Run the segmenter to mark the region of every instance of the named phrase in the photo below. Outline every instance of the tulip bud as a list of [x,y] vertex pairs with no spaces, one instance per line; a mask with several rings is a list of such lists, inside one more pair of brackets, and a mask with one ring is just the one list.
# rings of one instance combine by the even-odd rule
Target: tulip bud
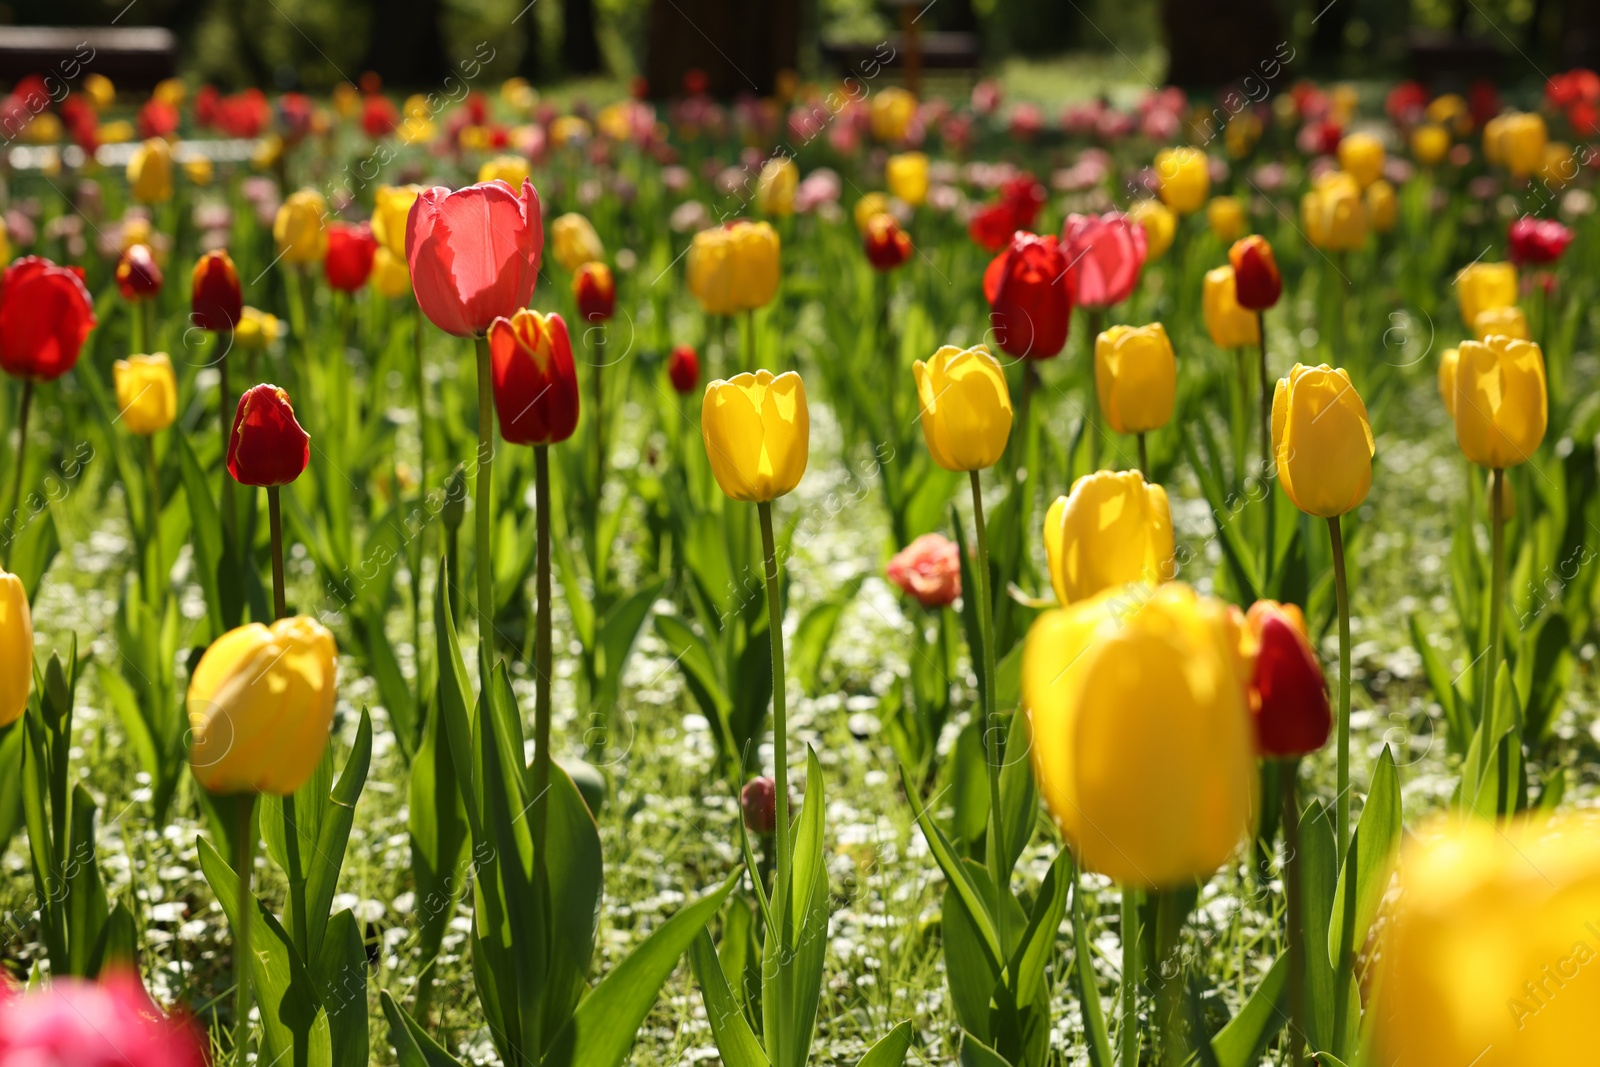
[[171,427],[177,412],[177,391],[173,367],[166,352],[152,355],[135,355],[126,360],[118,360],[114,365],[114,383],[120,419],[131,433],[141,436],[149,436]]
[[1209,270],[1203,278],[1202,309],[1204,321],[1213,343],[1220,348],[1229,349],[1258,346],[1260,342],[1260,327],[1258,314],[1244,308],[1237,299],[1234,267],[1224,266]]
[[92,300],[84,284],[81,267],[61,267],[42,257],[28,256],[12,262],[0,276],[0,367],[13,376],[38,382],[55,380],[75,366],[88,335],[96,323]]
[[704,445],[714,476],[725,495],[734,500],[766,503],[795,489],[808,465],[810,420],[803,380],[793,371],[774,376],[767,370],[709,383],[703,399],[701,427]]
[[1456,276],[1454,287],[1463,322],[1470,328],[1474,326],[1479,315],[1486,310],[1514,305],[1518,297],[1518,281],[1515,266],[1505,262],[1476,262],[1462,269]]
[[1095,596],[1104,590],[1131,583],[1158,585],[1173,578],[1176,572],[1174,538],[1168,498],[1162,485],[1147,483],[1139,471],[1099,471],[1076,479],[1069,495],[1056,498],[1044,519],[1044,540],[1048,570],[1058,602],[1063,606]]
[[948,345],[938,349],[928,361],[915,361],[913,369],[920,405],[920,420],[928,450],[938,465],[952,471],[982,470],[996,464],[1005,451],[1013,421],[1012,404],[1003,370],[984,344],[964,350]]
[[1263,756],[1281,758],[1299,757],[1321,748],[1327,742],[1333,724],[1325,678],[1307,635],[1303,616],[1298,606],[1263,600],[1253,604],[1246,615],[1250,651],[1254,661],[1250,680],[1250,704],[1254,719],[1258,752]]
[[1177,214],[1189,214],[1199,210],[1206,203],[1210,186],[1209,163],[1204,152],[1196,148],[1185,146],[1161,150],[1155,158],[1154,169],[1161,201]]
[[1323,365],[1313,368],[1296,363],[1289,376],[1278,381],[1272,404],[1272,438],[1278,476],[1284,491],[1302,512],[1329,519],[1355,509],[1365,498],[1371,486],[1371,461],[1376,447],[1364,404],[1345,371]]
[[192,276],[191,320],[196,327],[215,332],[233,331],[242,318],[242,299],[240,282],[234,265],[226,250],[216,250],[204,254],[195,265]]
[[1362,189],[1366,189],[1381,177],[1385,161],[1385,152],[1382,142],[1372,134],[1358,132],[1346,135],[1340,142],[1337,153],[1341,169],[1354,177]]
[[123,298],[132,301],[152,298],[159,293],[163,283],[163,274],[148,245],[140,243],[131,246],[124,252],[118,262],[115,273],[116,281]]
[[767,836],[775,831],[777,822],[776,807],[776,785],[773,777],[759,776],[746,783],[741,791],[741,807],[746,828],[753,833]]
[[866,256],[873,267],[880,271],[892,270],[904,264],[912,253],[912,243],[909,236],[900,227],[895,217],[887,213],[880,213],[870,220],[863,236],[863,245]]
[[939,608],[953,603],[961,594],[960,556],[956,544],[937,532],[920,536],[892,557],[886,568],[886,575],[890,582],[915,599],[925,608]]
[[19,578],[0,569],[0,729],[7,727],[21,718],[26,708],[33,675],[34,634],[27,594]]
[[240,399],[229,437],[227,456],[227,469],[238,483],[249,486],[282,486],[295,481],[309,464],[310,439],[297,420],[286,391],[274,385],[259,384],[246,391]]
[[273,236],[281,255],[282,261],[293,265],[303,265],[322,261],[329,245],[325,221],[328,214],[327,202],[320,193],[310,189],[301,189],[290,195],[278,210],[273,223]]
[[375,255],[379,246],[367,223],[354,224],[334,222],[327,227],[324,272],[330,287],[338,291],[352,293],[359,291],[366,283],[372,271]]
[[885,182],[891,194],[912,207],[918,207],[925,202],[929,187],[929,158],[922,152],[907,152],[889,156],[885,166]]
[[669,354],[667,362],[667,372],[670,383],[676,392],[681,395],[688,395],[697,388],[700,374],[700,366],[698,354],[693,347],[685,344],[674,347]]
[[1542,349],[1536,343],[1492,335],[1483,342],[1470,341],[1460,344],[1456,370],[1454,411],[1458,445],[1471,462],[1491,469],[1513,467],[1530,459],[1544,439],[1548,420],[1548,396]]
[[1259,313],[1274,306],[1280,297],[1282,289],[1282,281],[1271,246],[1263,236],[1250,235],[1234,243],[1229,252],[1229,260],[1234,272],[1235,299],[1242,308]]
[[190,762],[197,779],[210,792],[218,794],[259,793],[289,796],[308,780],[320,762],[329,737],[336,697],[336,645],[333,635],[316,620],[303,616],[277,620],[270,628],[257,622],[228,632],[211,645],[195,669],[188,688],[187,707],[192,736]]
[[1243,233],[1246,227],[1246,221],[1243,203],[1238,198],[1231,196],[1216,196],[1207,204],[1206,211],[1208,226],[1213,234],[1220,242],[1231,243]]
[[1098,335],[1095,345],[1095,378],[1099,407],[1107,423],[1115,432],[1134,434],[1155,430],[1166,424],[1172,415],[1176,384],[1176,361],[1170,341],[1161,323],[1138,327],[1116,325]]
[[610,268],[602,262],[592,261],[581,266],[573,278],[573,290],[581,319],[591,323],[608,321],[614,314],[616,295],[614,279]]
[[567,440],[575,430],[579,419],[579,392],[569,334],[563,318],[558,314],[545,314],[522,308],[509,318],[495,319],[488,332],[495,404],[499,417],[501,435],[509,444],[546,445]]
[[575,272],[584,263],[603,259],[605,253],[603,244],[593,226],[587,218],[577,213],[567,213],[552,220],[550,236],[553,254],[562,267],[569,272]]

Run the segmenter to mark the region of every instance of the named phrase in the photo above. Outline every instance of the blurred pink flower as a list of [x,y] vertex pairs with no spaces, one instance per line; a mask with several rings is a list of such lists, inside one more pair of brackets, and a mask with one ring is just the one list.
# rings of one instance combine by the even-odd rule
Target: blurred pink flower
[[1100,216],[1069,214],[1063,229],[1062,241],[1064,254],[1073,268],[1069,273],[1073,286],[1073,302],[1081,307],[1104,308],[1128,299],[1138,281],[1147,253],[1147,240],[1145,230],[1122,213],[1113,211]]
[[919,537],[889,560],[885,573],[890,581],[925,607],[936,608],[950,604],[961,595],[960,557],[956,545],[942,534],[930,533]]
[[74,1067],[205,1067],[206,1061],[196,1034],[184,1023],[165,1016],[153,1005],[136,975],[126,972],[105,977],[97,983],[67,978],[54,979],[46,991],[23,995],[7,993],[0,986],[0,1067],[47,1067],[59,1064]]

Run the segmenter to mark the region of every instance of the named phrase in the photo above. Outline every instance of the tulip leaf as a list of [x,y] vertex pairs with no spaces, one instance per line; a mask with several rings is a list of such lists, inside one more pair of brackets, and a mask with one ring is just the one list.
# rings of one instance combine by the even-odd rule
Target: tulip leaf
[[223,545],[220,513],[205,476],[184,433],[169,435],[178,454],[180,474],[191,518],[196,574],[206,600],[213,634],[219,636],[227,630],[219,568],[223,558]]
[[1551,725],[1559,714],[1562,697],[1570,681],[1574,666],[1571,644],[1571,627],[1561,612],[1546,613],[1524,637],[1516,665],[1517,690],[1525,709],[1523,734],[1532,748],[1537,749],[1547,737]]
[[[417,705],[417,694],[407,682],[393,647],[384,630],[382,614],[376,610],[367,608],[352,617],[353,627],[358,631],[369,672],[377,684],[382,704],[387,711],[403,759],[408,765],[413,758],[419,741],[421,711]],[[420,661],[416,668],[421,672]]]
[[1049,1005],[1049,987],[1046,976],[1046,967],[1054,956],[1059,928],[1066,909],[1071,887],[1073,862],[1069,850],[1062,849],[1053,862],[1038,890],[1028,922],[1010,965],[1015,1001],[1019,1011],[1037,1007],[1048,1013]]
[[41,934],[53,968],[58,966],[63,974],[70,974],[64,901],[67,888],[54,860],[57,848],[51,775],[49,730],[36,704],[17,725],[26,730],[27,745],[23,753],[23,805],[36,899],[40,901]]
[[389,1040],[395,1051],[400,1067],[464,1067],[461,1061],[457,1060],[444,1049],[398,1005],[388,990],[379,990],[380,1002],[389,1024]]
[[927,840],[929,847],[952,889],[959,894],[964,905],[974,921],[987,955],[997,971],[1001,952],[992,917],[980,888],[965,865],[958,859],[954,847],[927,811],[905,768],[901,767],[902,787],[913,808],[913,813]]
[[132,912],[125,901],[119,901],[109,912],[92,952],[89,977],[97,977],[114,971],[135,969],[137,965],[138,928]]
[[969,1032],[964,1030],[961,1036],[961,1044],[959,1052],[960,1067],[1013,1067],[1007,1059]]
[[370,764],[373,732],[369,713],[363,708],[355,742],[337,784],[328,799],[308,870],[305,898],[312,954],[320,954],[322,942],[354,820],[356,804],[364,788]]
[[594,818],[569,774],[560,765],[552,764],[548,794],[547,865],[550,886],[549,927],[551,934],[548,967],[544,980],[544,1032],[548,1039],[569,1018],[587,987],[585,981],[593,956],[603,891],[603,866],[601,842]]
[[813,607],[803,616],[787,649],[786,669],[808,696],[815,697],[821,692],[823,664],[830,644],[845,611],[856,596],[864,580],[864,575],[858,575],[843,584],[833,595]]
[[463,807],[442,709],[436,701],[424,722],[420,747],[410,764],[408,787],[408,826],[418,928],[418,956],[424,963],[419,979],[418,1001],[426,1005],[428,995],[424,992],[434,981],[437,956],[460,889],[456,875],[461,869],[467,835]]
[[1286,995],[1290,956],[1284,952],[1274,962],[1238,1013],[1211,1039],[1210,1045],[1218,1067],[1252,1067],[1260,1062],[1269,1042],[1288,1022]]
[[696,981],[700,986],[707,1017],[718,1052],[725,1067],[769,1067],[770,1061],[747,1021],[718,958],[709,933],[703,927],[690,949],[690,959]]
[[[0,774],[0,851],[4,850],[22,822],[24,775],[13,773]],[[0,768],[17,768],[22,766],[27,727],[22,719],[5,727],[0,727]]]
[[593,712],[607,714],[617,702],[626,665],[639,636],[664,588],[667,579],[663,578],[648,583],[609,608],[600,624],[597,646],[590,651],[598,659],[597,671],[600,681],[594,700]]
[[1010,727],[1002,755],[1003,762],[1000,774],[1000,789],[1004,831],[1001,869],[1009,876],[1031,839],[1035,829],[1039,804],[1037,788],[1030,761],[1032,740],[1030,720],[1027,715],[1019,712],[1009,717]]
[[1443,710],[1448,728],[1447,741],[1452,751],[1464,752],[1472,732],[1471,713],[1464,705],[1464,699],[1458,691],[1443,658],[1430,642],[1417,617],[1413,614],[1408,623],[1413,646],[1419,654],[1425,676],[1435,699]]
[[21,580],[23,589],[27,591],[31,605],[41,593],[43,580],[60,548],[60,537],[52,509],[47,505],[39,516],[31,521],[24,520],[20,529],[15,532],[10,548],[10,561],[8,565],[12,574]]
[[1082,901],[1083,891],[1081,881],[1074,872],[1072,891],[1072,922],[1074,942],[1074,973],[1083,1019],[1087,1048],[1091,1067],[1112,1067],[1113,1059],[1112,1046],[1106,1025],[1093,963],[1093,951]]
[[368,1063],[369,1043],[367,1004],[367,981],[368,961],[361,931],[350,909],[343,909],[329,919],[324,919],[326,931],[315,966],[315,977],[318,996],[328,1015],[333,1062],[341,1067],[359,1067]]
[[[807,747],[806,790],[800,814],[790,831],[794,845],[790,886],[776,885],[771,909],[780,929],[767,932],[763,950],[763,1026],[766,1047],[777,1065],[802,1065],[809,1058],[821,988],[827,943],[830,889],[824,850],[825,789],[823,771],[814,751]],[[776,1046],[777,1019],[788,1047]],[[781,931],[787,926],[787,938]]]
[[872,1046],[858,1063],[856,1067],[901,1067],[910,1048],[915,1032],[910,1021],[903,1021]]
[[79,977],[91,977],[94,971],[95,950],[107,918],[109,909],[99,869],[95,846],[95,822],[98,809],[85,787],[79,784],[72,789],[71,826],[68,850],[65,855],[65,900],[69,974]]
[[[1219,450],[1208,425],[1202,418],[1186,424],[1180,435],[1184,450],[1211,511],[1211,517],[1228,575],[1237,592],[1239,602],[1248,604],[1259,598],[1259,579],[1256,572],[1254,549],[1247,543],[1241,524],[1236,520],[1246,501],[1229,490],[1218,460]],[[1203,462],[1196,437],[1203,440],[1210,463]]]
[[[475,728],[476,706],[450,610],[447,581],[436,582],[434,611],[438,657],[438,704],[435,711],[443,724],[441,740],[454,763],[454,777],[462,796],[473,842],[482,842],[486,839],[483,823],[484,799],[483,788],[474,771],[474,752],[473,735]],[[449,574],[448,559],[441,557],[439,574]]]
[[1301,882],[1305,901],[1304,942],[1300,956],[1306,966],[1305,987],[1307,1014],[1308,1041],[1313,1049],[1331,1048],[1333,1044],[1333,1013],[1335,978],[1333,963],[1327,950],[1336,882],[1337,857],[1331,811],[1314,799],[1307,807],[1300,821]]
[[948,886],[942,896],[941,927],[943,954],[952,1003],[958,1020],[964,1028],[982,1038],[990,1036],[990,998],[1000,980],[1000,973],[985,945],[976,922],[962,895],[952,886]]
[[[1329,958],[1338,962],[1345,917],[1353,915],[1352,953],[1360,952],[1389,882],[1395,854],[1399,846],[1402,822],[1401,797],[1398,775],[1390,748],[1385,744],[1373,772],[1372,782],[1339,877],[1330,916],[1329,937]],[[1346,900],[1353,880],[1355,888],[1355,902]]]

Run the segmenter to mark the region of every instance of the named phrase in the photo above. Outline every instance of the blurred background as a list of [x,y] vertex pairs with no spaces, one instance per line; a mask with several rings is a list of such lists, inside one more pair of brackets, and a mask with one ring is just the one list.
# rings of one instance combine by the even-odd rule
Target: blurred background
[[[677,94],[687,71],[703,71],[713,94],[771,94],[790,70],[809,78],[864,73],[863,64],[881,64],[932,79],[1000,72],[1014,92],[1056,100],[1097,94],[1110,83],[1217,85],[1258,72],[1265,61],[1282,61],[1298,75],[1351,78],[1495,79],[1505,84],[1600,61],[1600,0],[531,0],[5,0],[0,3],[0,52],[20,50],[31,38],[17,27],[164,27],[165,60],[179,72],[227,87],[323,90],[372,70],[395,90],[437,85],[467,60],[495,79],[520,74],[541,87],[602,82],[633,85],[656,96]],[[140,80],[137,69],[118,81]]]

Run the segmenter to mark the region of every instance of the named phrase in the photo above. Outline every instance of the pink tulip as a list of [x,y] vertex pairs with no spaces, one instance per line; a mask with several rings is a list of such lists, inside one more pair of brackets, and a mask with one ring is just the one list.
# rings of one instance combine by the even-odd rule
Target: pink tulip
[[961,594],[960,559],[956,544],[938,533],[931,533],[920,536],[890,559],[886,570],[889,580],[925,607],[936,608],[951,604]]
[[1070,276],[1074,283],[1073,303],[1083,307],[1104,308],[1121,302],[1129,297],[1137,283],[1146,258],[1147,241],[1144,229],[1121,212],[1109,212],[1100,216],[1071,214],[1065,223],[1062,240],[1065,257],[1075,266]]
[[440,186],[423,191],[414,202],[408,219],[406,251],[415,294],[422,312],[441,330],[457,336],[483,336],[495,318],[510,317],[528,303],[535,288],[544,239],[539,199],[530,181],[524,180],[520,196],[503,181],[486,182],[455,191]]
[[9,994],[0,985],[0,1067],[37,1067],[60,1064],[75,1067],[205,1067],[206,1061],[197,1036],[186,1024],[166,1017],[153,1005],[136,975],[126,972],[109,976],[96,983],[67,978],[54,979],[45,991],[25,995]]

